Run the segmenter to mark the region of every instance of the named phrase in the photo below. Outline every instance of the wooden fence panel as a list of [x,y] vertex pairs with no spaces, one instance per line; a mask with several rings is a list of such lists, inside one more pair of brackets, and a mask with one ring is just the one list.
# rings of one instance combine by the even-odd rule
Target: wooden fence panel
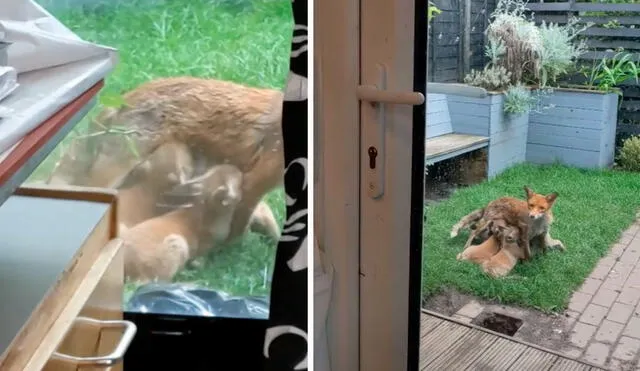
[[[428,81],[437,82],[460,82],[471,69],[482,69],[487,62],[484,52],[485,39],[484,32],[488,23],[488,16],[495,8],[496,0],[435,0],[434,3],[442,12],[432,20],[428,31],[428,56],[429,60],[428,69]],[[465,57],[465,49],[469,51]],[[468,41],[465,46],[465,36]]]

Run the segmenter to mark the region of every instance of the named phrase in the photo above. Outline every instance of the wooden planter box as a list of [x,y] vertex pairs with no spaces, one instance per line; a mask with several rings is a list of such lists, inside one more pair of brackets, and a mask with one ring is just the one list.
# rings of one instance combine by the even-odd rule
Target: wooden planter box
[[512,166],[525,161],[526,154],[529,114],[515,115],[504,113],[504,95],[500,93],[494,93],[488,92],[485,97],[473,97],[451,94],[447,96],[451,118],[455,132],[468,134],[485,136],[489,137],[488,154],[488,169],[487,174],[489,178],[493,177]]
[[554,92],[544,97],[541,102],[545,107],[551,104],[555,106],[530,113],[526,157],[527,162],[542,164],[548,164],[557,162],[567,165],[585,168],[604,168],[613,165],[615,149],[618,95],[614,93],[607,94],[595,91],[574,89],[554,89]]

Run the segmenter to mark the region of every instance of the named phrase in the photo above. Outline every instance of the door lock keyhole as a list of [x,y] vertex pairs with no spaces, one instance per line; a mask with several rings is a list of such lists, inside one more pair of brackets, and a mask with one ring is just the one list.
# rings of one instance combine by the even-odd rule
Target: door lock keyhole
[[371,145],[368,149],[369,161],[369,165],[370,169],[375,169],[376,167],[376,158],[378,154],[378,152],[376,148],[372,146]]

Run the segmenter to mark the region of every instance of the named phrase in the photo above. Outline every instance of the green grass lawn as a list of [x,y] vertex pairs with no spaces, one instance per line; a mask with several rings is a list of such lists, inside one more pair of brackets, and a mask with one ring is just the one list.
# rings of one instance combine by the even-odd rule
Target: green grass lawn
[[[64,8],[54,7],[62,0],[42,0],[41,3],[66,25],[85,40],[119,48],[120,63],[106,81],[102,96],[120,95],[151,79],[162,77],[187,75],[233,81],[251,86],[282,89],[288,72],[290,44],[293,23],[290,0],[221,0],[217,1],[199,0],[161,0],[153,2],[144,0],[112,1],[97,6]],[[219,252],[210,254],[202,269],[182,271],[177,277],[177,281],[190,281],[238,295],[269,293],[270,284],[265,282],[265,269],[271,275],[276,242],[250,232],[245,238]],[[267,196],[267,202],[271,205],[281,225],[285,216],[283,190],[278,188]],[[42,179],[52,169],[66,143],[62,143],[39,167],[32,180]],[[77,132],[86,127],[86,121],[78,126]]]
[[[565,308],[572,292],[578,287],[621,234],[633,221],[640,206],[640,174],[614,171],[588,171],[556,165],[542,167],[526,164],[512,168],[493,180],[455,192],[451,198],[439,204],[426,208],[425,243],[423,258],[423,292],[426,298],[445,288],[452,288],[484,298],[536,308],[545,311],[557,311]],[[528,262],[518,264],[512,273],[504,279],[493,279],[484,275],[477,265],[467,262],[459,262],[454,258],[464,245],[468,234],[462,233],[454,239],[449,238],[450,229],[461,217],[473,210],[482,207],[492,200],[502,196],[514,196],[524,199],[523,185],[528,185],[536,192],[543,193],[558,192],[559,196],[553,209],[555,218],[551,231],[553,237],[562,240],[567,252],[553,250],[544,256],[538,255]]]

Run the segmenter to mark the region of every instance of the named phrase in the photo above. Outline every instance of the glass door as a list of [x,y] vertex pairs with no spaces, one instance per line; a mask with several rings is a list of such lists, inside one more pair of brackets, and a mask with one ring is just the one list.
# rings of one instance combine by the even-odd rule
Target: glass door
[[[616,49],[623,38],[632,37],[633,25],[616,24],[611,32],[609,22],[632,10],[630,5],[587,1],[461,0],[432,0],[427,11],[433,16],[424,32],[429,38],[425,158],[427,163],[424,200],[425,218],[423,273],[422,370],[498,368],[501,344],[528,343],[542,348],[515,347],[508,359],[510,369],[542,368],[533,359],[546,359],[556,367],[568,369],[582,360],[601,368],[624,369],[627,359],[637,360],[637,348],[622,356],[627,337],[623,335],[605,341],[603,335],[618,327],[628,334],[637,318],[619,314],[621,309],[637,305],[640,298],[636,285],[637,259],[631,257],[638,237],[636,220],[640,201],[637,195],[640,178],[629,156],[638,138],[623,141],[625,126],[636,121],[629,112],[637,94],[637,51]],[[486,329],[503,334],[501,342],[489,340]],[[609,73],[620,74],[616,81],[606,79]]]
[[360,84],[356,92],[361,102],[360,134],[360,369],[417,370],[419,359],[421,260],[422,244],[425,117],[426,53],[426,5],[424,1],[404,0],[391,2],[382,0],[360,0]]
[[[508,343],[521,341],[562,352],[564,356],[615,368],[638,355],[621,355],[628,337],[619,336],[605,347],[599,339],[614,326],[628,331],[636,317],[613,317],[622,308],[630,308],[640,301],[633,277],[637,264],[632,247],[637,240],[638,174],[630,155],[638,138],[616,143],[637,90],[635,54],[608,47],[612,34],[631,36],[629,25],[615,25],[615,32],[608,29],[611,19],[603,16],[594,27],[587,22],[596,14],[630,11],[626,4],[530,3],[519,0],[498,1],[468,0],[431,2],[359,0],[358,19],[334,18],[359,31],[358,56],[343,46],[353,46],[348,34],[322,53],[345,61],[334,77],[352,78],[351,60],[359,60],[356,95],[360,101],[359,119],[335,121],[348,135],[355,120],[361,135],[350,143],[359,149],[358,280],[359,369],[420,370],[464,369],[501,360],[486,329],[511,337]],[[556,362],[558,356],[516,345],[511,369],[527,369],[535,356]],[[336,273],[342,306],[348,291],[342,287],[354,265],[343,255]],[[344,255],[353,252],[344,240],[335,239],[335,232],[354,233],[329,222],[333,215],[328,208],[323,211],[330,234]],[[339,113],[348,102],[349,87],[331,82],[345,102],[330,108]],[[603,76],[615,69],[622,80],[608,82]],[[345,308],[333,315],[338,322],[351,314]],[[330,155],[323,155],[325,169],[333,166]],[[325,204],[346,198],[330,197],[328,187]],[[352,3],[332,11],[351,11]],[[342,148],[343,161],[354,170]],[[424,106],[416,93],[425,94]],[[426,15],[436,16],[427,25]],[[324,173],[336,177],[336,169]]]

